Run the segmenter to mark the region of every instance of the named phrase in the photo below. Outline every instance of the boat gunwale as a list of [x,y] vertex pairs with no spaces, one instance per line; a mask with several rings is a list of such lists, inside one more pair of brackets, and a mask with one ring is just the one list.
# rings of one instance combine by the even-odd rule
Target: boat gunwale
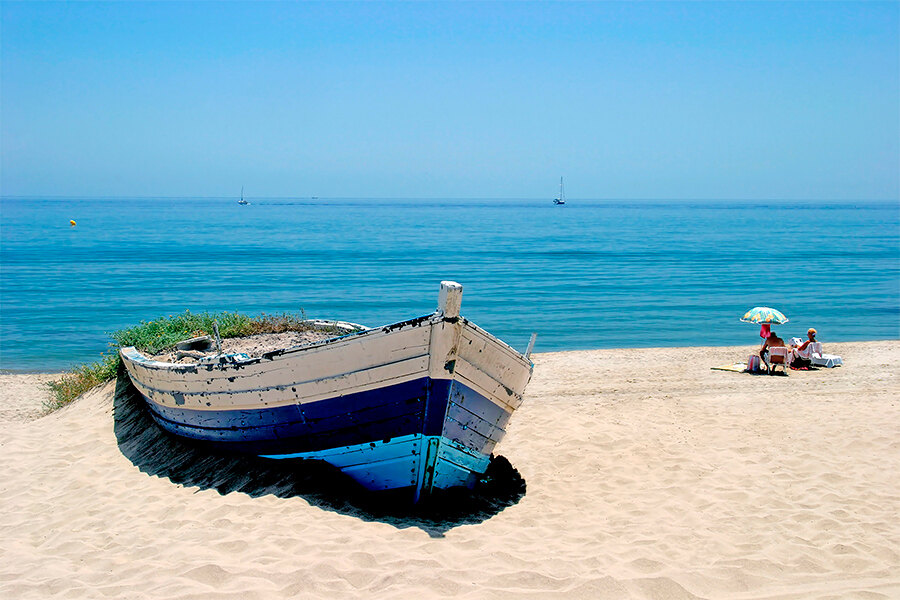
[[[264,361],[312,350],[320,349],[352,339],[380,333],[388,333],[408,327],[418,326],[430,320],[432,324],[461,322],[496,345],[514,358],[533,369],[533,361],[504,341],[463,317],[444,317],[442,313],[437,312],[378,327],[366,328],[343,335],[265,352],[260,356],[237,362],[177,363],[155,360],[133,346],[121,348],[119,352],[123,358],[149,369],[188,373],[199,372],[201,368],[208,371],[215,369],[225,371],[231,368],[238,370],[249,365],[259,364]],[[363,326],[343,321],[310,320],[323,325],[343,325],[358,327]]]

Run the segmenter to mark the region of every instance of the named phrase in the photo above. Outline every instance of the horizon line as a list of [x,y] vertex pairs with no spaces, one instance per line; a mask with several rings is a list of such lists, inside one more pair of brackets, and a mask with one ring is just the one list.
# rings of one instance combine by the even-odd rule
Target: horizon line
[[[568,197],[569,201],[592,201],[677,202],[706,201],[735,202],[756,201],[801,202],[900,202],[900,198],[811,198],[759,197],[639,197],[577,198]],[[435,201],[448,200],[500,200],[551,201],[549,197],[496,196],[491,197],[483,196],[311,196],[307,195],[259,196],[244,196],[244,198],[263,200],[413,200]],[[151,200],[180,199],[217,200],[238,198],[241,196],[221,195],[198,196],[192,195],[62,195],[28,194],[4,195],[0,193],[0,200],[14,199],[21,200],[83,200]]]

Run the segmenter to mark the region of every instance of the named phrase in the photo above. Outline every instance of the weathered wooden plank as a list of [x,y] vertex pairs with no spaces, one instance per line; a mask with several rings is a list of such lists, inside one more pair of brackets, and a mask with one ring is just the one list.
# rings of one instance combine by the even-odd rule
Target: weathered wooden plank
[[[482,418],[466,410],[451,400],[448,406],[446,420],[456,424],[452,427],[464,431],[474,431],[486,439],[497,441],[502,437],[506,430],[503,427]],[[452,429],[445,425],[444,432],[447,437],[453,437],[452,433]]]
[[139,390],[152,401],[167,406],[182,406],[199,410],[269,408],[289,404],[303,404],[317,401],[331,397],[366,391],[422,377],[427,374],[428,357],[417,357],[392,364],[376,366],[365,370],[322,379],[266,388],[237,390],[221,392],[211,392],[200,386],[192,386],[194,391],[177,391],[179,386],[155,376],[137,380]]
[[455,376],[457,381],[461,382],[486,397],[499,406],[511,412],[521,404],[522,398],[506,386],[502,382],[495,379],[461,357],[456,360]]
[[[167,363],[133,363],[133,370],[138,377],[171,382],[172,388],[201,388],[211,392],[237,390],[247,390],[290,385],[323,378],[339,376],[348,372],[359,371],[386,364],[429,355],[430,325],[413,329],[399,330],[390,334],[377,330],[334,342],[326,346],[317,345],[243,365],[171,365]],[[163,390],[169,387],[160,383],[154,386]]]
[[496,380],[501,382],[517,394],[522,394],[531,376],[531,363],[508,346],[470,323],[466,323],[461,333],[458,353],[460,358],[464,359],[479,370]]

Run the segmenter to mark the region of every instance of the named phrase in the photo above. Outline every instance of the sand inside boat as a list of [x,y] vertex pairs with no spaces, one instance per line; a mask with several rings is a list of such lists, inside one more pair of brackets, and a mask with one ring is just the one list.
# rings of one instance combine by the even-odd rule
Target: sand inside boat
[[[253,357],[258,357],[267,352],[296,346],[310,344],[337,336],[334,331],[308,330],[306,331],[291,331],[276,333],[264,333],[241,337],[227,338],[221,339],[222,353],[227,354],[234,354],[243,353]],[[202,357],[216,355],[215,342],[211,337],[205,337],[180,342],[175,348],[151,356],[154,360],[177,363],[197,363]]]

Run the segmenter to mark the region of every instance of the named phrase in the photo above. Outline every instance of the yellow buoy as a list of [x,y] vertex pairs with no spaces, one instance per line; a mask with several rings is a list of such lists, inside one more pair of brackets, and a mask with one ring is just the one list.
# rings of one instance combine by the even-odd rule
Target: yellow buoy
[[69,222],[72,227],[76,226],[76,221],[72,220],[69,221]]

